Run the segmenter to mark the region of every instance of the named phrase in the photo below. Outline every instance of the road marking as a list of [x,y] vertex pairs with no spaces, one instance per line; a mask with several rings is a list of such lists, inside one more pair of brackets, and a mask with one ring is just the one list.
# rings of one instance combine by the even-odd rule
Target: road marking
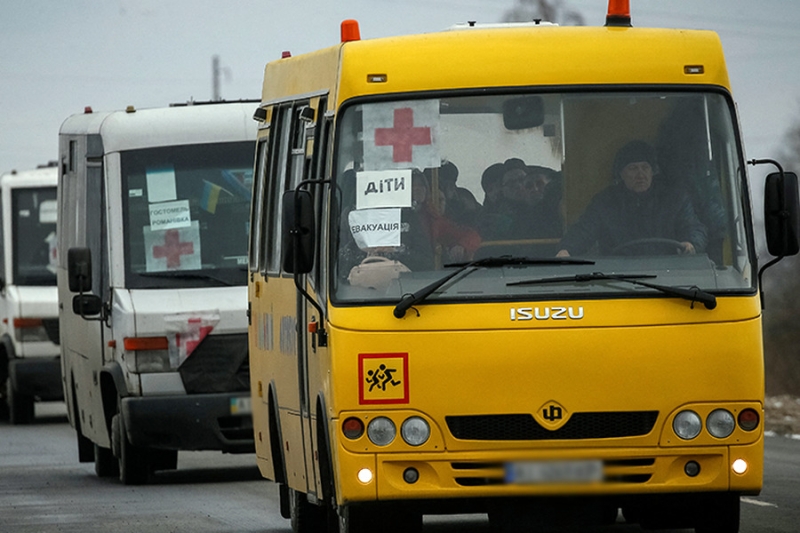
[[778,506],[777,505],[772,503],[759,500],[757,500],[745,497],[742,497],[741,500],[744,503],[753,504],[758,506],[767,507],[772,507],[777,508]]

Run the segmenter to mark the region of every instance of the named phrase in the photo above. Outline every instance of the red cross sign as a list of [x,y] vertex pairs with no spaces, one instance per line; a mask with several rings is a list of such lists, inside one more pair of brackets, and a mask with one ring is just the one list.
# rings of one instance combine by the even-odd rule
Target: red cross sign
[[375,146],[393,146],[393,162],[412,162],[412,146],[417,145],[430,145],[432,141],[430,127],[414,127],[413,109],[407,107],[394,109],[394,128],[375,128]]
[[180,242],[180,236],[178,230],[174,229],[165,231],[165,244],[162,246],[153,246],[153,255],[155,259],[163,258],[167,258],[167,268],[178,268],[181,264],[181,255],[192,255],[194,252],[194,247],[192,242]]
[[438,149],[439,101],[435,99],[378,103],[365,105],[362,112],[364,148],[364,171],[417,168],[421,169],[438,166],[441,161]]

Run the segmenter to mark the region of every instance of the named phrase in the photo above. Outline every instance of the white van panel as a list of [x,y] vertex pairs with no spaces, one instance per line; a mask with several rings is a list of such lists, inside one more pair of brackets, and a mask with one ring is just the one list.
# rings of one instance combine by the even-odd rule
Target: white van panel
[[[157,336],[164,335],[169,321],[177,315],[190,315],[199,316],[207,314],[216,314],[219,318],[211,334],[224,334],[247,333],[247,286],[235,287],[208,287],[189,289],[114,290],[115,313],[117,313],[116,303],[119,297],[121,303],[124,298],[123,293],[127,293],[135,317],[134,331],[128,333],[138,336]],[[115,326],[119,317],[114,316]]]

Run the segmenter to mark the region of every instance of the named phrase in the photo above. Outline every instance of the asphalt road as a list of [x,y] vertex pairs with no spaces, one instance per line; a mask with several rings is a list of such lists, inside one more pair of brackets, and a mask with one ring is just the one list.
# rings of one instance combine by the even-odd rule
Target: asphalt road
[[[182,533],[245,533],[254,532],[291,533],[290,523],[279,516],[276,486],[260,478],[253,455],[225,455],[215,452],[181,452],[177,471],[158,473],[153,483],[145,486],[124,486],[117,481],[97,478],[92,464],[78,464],[75,433],[68,425],[62,404],[37,404],[37,420],[32,426],[12,426],[0,422],[0,533],[107,533]],[[782,437],[768,437],[766,447],[765,486],[761,496],[743,498],[741,533],[788,533],[800,530],[800,441]],[[489,533],[485,515],[425,517],[425,533]],[[636,526],[618,524],[602,529],[602,533],[636,533],[642,531]]]

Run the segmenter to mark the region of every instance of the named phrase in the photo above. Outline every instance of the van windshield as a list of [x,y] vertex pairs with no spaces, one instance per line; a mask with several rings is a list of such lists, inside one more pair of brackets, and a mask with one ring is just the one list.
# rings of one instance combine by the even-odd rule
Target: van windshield
[[225,143],[163,147],[129,151],[121,153],[126,270],[126,285],[130,288],[192,287],[246,285],[246,277],[250,191],[252,185],[254,142]]
[[[695,287],[712,294],[753,293],[754,285],[752,236],[748,233],[744,163],[737,139],[732,104],[724,92],[641,90],[631,92],[594,90],[586,93],[508,94],[454,96],[360,103],[348,107],[339,114],[334,180],[332,268],[332,299],[337,302],[393,302],[430,284],[453,269],[447,265],[492,257],[544,258],[565,257],[590,259],[585,262],[510,261],[507,266],[479,267],[462,279],[458,276],[428,297],[427,301],[564,299],[664,295],[651,287],[595,277],[588,284],[586,274],[653,276],[652,283],[672,287]],[[565,281],[541,283],[516,283],[551,276]]]
[[43,187],[41,188],[17,188],[12,190],[13,262],[13,280],[15,285],[38,286],[55,286],[57,261],[56,242],[56,232],[57,196],[56,187]]

